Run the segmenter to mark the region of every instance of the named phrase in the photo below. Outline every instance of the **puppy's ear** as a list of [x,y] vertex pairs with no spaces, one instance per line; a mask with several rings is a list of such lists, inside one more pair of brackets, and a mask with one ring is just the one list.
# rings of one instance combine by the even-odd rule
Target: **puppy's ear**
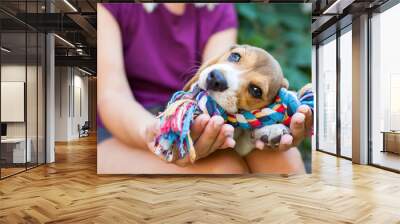
[[287,79],[285,78],[283,78],[281,87],[284,88],[288,89],[289,87],[289,83]]
[[201,71],[208,67],[209,66],[217,63],[218,59],[224,54],[222,54],[214,57],[209,60],[201,65],[201,66],[196,73],[185,85],[183,89],[185,91],[189,91],[191,88],[193,84],[197,83],[197,82],[199,79]]
[[232,46],[228,49],[231,50],[232,50],[239,47],[241,45],[236,44],[232,44],[234,45],[230,45]]

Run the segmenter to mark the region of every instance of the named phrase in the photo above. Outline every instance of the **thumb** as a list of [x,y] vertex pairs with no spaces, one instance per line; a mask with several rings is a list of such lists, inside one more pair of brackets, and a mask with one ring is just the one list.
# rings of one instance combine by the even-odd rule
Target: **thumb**
[[155,141],[154,140],[157,135],[159,135],[160,131],[161,124],[159,119],[156,119],[154,122],[150,123],[151,124],[147,126],[145,131],[146,135],[146,140],[149,142]]

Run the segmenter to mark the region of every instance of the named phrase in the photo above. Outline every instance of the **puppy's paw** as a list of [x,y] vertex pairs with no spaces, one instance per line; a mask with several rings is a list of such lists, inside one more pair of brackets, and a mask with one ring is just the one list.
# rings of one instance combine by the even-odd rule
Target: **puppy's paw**
[[281,137],[286,134],[289,134],[289,128],[282,124],[275,124],[267,126],[254,130],[253,133],[254,140],[261,140],[265,145],[269,147],[274,148],[278,146],[281,140]]

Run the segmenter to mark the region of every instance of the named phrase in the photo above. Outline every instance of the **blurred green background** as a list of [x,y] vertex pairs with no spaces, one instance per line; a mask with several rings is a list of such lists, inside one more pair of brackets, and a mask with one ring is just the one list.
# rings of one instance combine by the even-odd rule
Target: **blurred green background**
[[311,81],[311,51],[312,47],[311,42],[311,3],[289,3],[285,4],[279,3],[240,3],[236,5],[239,21],[239,43],[252,45],[263,48],[273,55],[280,63],[284,73],[290,84],[290,89],[297,90]]
[[[312,50],[311,21],[311,3],[271,3],[267,4],[263,3],[238,3],[236,5],[239,21],[239,29],[238,40],[239,44],[247,44],[259,47],[265,49],[277,59],[281,66],[284,74],[289,82],[290,89],[296,91],[306,84],[311,82],[311,54]],[[307,172],[311,173],[311,141],[307,137],[299,147]]]

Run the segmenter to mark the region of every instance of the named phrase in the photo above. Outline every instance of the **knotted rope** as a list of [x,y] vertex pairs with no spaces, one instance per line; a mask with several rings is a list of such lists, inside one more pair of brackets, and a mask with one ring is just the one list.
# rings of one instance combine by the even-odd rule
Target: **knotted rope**
[[155,145],[155,153],[169,162],[184,158],[189,154],[191,162],[195,161],[196,155],[190,135],[190,128],[193,122],[194,118],[200,114],[205,113],[211,116],[218,115],[222,116],[226,122],[236,127],[251,130],[273,124],[282,123],[289,127],[292,116],[300,105],[308,105],[312,110],[314,103],[314,98],[312,90],[306,90],[301,96],[297,96],[292,92],[284,88],[280,89],[273,103],[264,108],[251,111],[240,111],[236,114],[229,114],[205,91],[196,87],[192,90],[187,92],[183,91],[179,91],[174,94],[169,102],[165,111],[159,115],[160,122],[161,126],[160,133],[156,138]]

